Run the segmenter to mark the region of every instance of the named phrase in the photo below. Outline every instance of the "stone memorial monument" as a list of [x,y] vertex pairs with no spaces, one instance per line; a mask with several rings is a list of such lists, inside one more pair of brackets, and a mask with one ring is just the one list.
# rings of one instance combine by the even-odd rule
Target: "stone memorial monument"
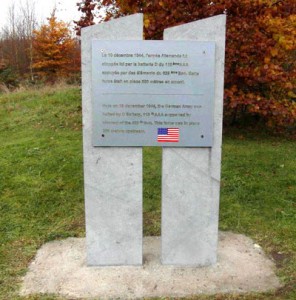
[[215,81],[213,115],[213,142],[212,147],[204,148],[163,148],[162,171],[162,262],[168,264],[193,265],[199,265],[203,266],[215,263],[217,258],[218,225],[219,209],[221,161],[223,107],[224,73],[226,18],[225,14],[164,30],[164,40],[181,40],[214,41],[216,46],[215,55]]
[[[220,232],[219,249],[217,249],[222,131],[223,85],[226,16],[222,15],[166,29],[163,41],[142,41],[143,15],[137,14],[82,29],[83,138],[86,221],[86,251],[84,238],[73,238],[49,242],[39,249],[35,259],[30,265],[21,290],[22,297],[38,293],[57,294],[67,298],[98,299],[137,299],[157,297],[184,297],[204,294],[208,295],[228,293],[265,292],[281,287],[281,283],[274,273],[275,266],[264,254],[260,246],[247,237],[229,232]],[[142,146],[162,146],[162,212],[161,237],[142,237]],[[198,268],[202,266],[214,265],[219,252],[219,264],[208,268]],[[93,269],[87,266],[100,266]]]
[[141,40],[143,36],[143,14],[138,14],[82,29],[82,80],[83,130],[84,175],[86,218],[87,261],[88,265],[142,265],[142,148],[121,148],[114,147],[110,148],[92,147],[92,127],[93,119],[92,96],[92,53],[92,39],[111,40]]
[[162,177],[162,264],[191,266],[204,266],[216,263],[217,250],[222,130],[225,31],[226,15],[221,15],[167,29],[164,33],[164,41],[141,41],[143,36],[143,17],[141,13],[82,29],[83,132],[86,219],[87,265],[142,265],[142,146],[163,146]]

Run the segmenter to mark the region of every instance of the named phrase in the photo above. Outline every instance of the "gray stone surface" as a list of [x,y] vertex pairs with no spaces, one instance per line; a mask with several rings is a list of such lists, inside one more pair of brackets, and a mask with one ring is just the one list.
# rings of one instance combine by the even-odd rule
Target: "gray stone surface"
[[142,264],[142,148],[107,148],[93,147],[91,139],[92,135],[92,108],[91,97],[92,93],[91,86],[92,63],[91,46],[92,39],[125,40],[141,40],[143,36],[143,14],[137,14],[82,29],[82,87],[83,109],[83,142],[86,221],[87,261],[88,265],[137,265]]
[[225,36],[226,15],[221,15],[213,17],[164,30],[164,40],[183,40],[216,41],[216,71],[215,86],[213,144],[213,148],[163,148],[162,174],[162,260],[163,264],[207,266],[216,262],[218,231],[221,155],[222,133],[223,99],[224,71]]
[[192,267],[184,268],[160,264],[160,239],[156,237],[144,238],[144,266],[98,267],[87,267],[85,259],[85,240],[72,238],[48,243],[39,250],[36,257],[29,267],[29,271],[24,278],[20,294],[24,296],[31,294],[46,293],[60,294],[70,299],[140,299],[150,297],[183,297],[201,294],[230,293],[262,292],[278,288],[280,284],[273,270],[274,266],[272,262],[266,258],[261,248],[244,235],[223,232],[219,236],[218,262],[215,266],[199,268]]

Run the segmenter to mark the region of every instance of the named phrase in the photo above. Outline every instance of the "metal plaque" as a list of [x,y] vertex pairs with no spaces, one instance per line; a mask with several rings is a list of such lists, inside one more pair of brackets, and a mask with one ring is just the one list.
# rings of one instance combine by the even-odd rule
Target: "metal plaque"
[[181,147],[212,147],[214,85],[215,69],[215,42],[179,41],[112,41],[92,40],[92,66],[93,146],[158,146]]

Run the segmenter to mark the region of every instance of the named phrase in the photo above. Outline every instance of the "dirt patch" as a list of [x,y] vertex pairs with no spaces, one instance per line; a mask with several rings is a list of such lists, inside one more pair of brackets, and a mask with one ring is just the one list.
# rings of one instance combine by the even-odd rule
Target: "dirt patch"
[[273,250],[270,254],[275,263],[276,267],[278,268],[282,268],[285,262],[291,259],[292,258],[292,254],[280,252]]

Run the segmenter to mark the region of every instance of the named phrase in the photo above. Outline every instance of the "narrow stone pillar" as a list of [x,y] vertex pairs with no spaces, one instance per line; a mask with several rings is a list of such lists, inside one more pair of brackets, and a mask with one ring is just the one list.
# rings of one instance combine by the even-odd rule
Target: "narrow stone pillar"
[[142,149],[138,147],[127,148],[123,147],[92,147],[92,100],[92,78],[92,54],[91,47],[93,39],[110,40],[143,40],[143,14],[136,14],[131,16],[113,20],[106,23],[88,27],[82,29],[82,89],[83,111],[83,137],[84,175],[86,222],[87,260],[87,265],[142,265]]
[[226,20],[225,14],[170,28],[164,31],[164,40],[183,40],[216,41],[215,68],[215,93],[213,117],[214,121],[213,128],[213,148],[163,148],[162,173],[162,262],[165,264],[197,266],[204,266],[214,264],[217,258],[218,225],[219,209],[220,181],[221,157],[222,131],[223,102],[224,72],[225,34]]

